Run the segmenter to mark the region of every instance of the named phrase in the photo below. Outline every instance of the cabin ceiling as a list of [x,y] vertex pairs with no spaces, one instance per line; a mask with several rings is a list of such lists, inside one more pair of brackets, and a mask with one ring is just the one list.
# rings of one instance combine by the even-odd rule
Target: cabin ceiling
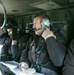
[[[2,0],[3,4],[5,5],[6,11],[8,15],[14,15],[18,14],[16,15],[30,13],[30,12],[34,12],[42,10],[50,10],[58,8],[62,8],[60,7],[67,5],[68,3],[72,3],[70,4],[74,3],[74,0]],[[1,7],[0,8],[0,13],[3,13]]]

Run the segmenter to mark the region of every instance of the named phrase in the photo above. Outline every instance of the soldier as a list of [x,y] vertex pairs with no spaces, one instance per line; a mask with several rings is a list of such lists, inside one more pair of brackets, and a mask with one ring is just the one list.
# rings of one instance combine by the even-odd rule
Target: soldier
[[[25,71],[26,69],[28,70],[30,69],[30,72],[37,70],[35,71],[42,73],[46,75],[58,75],[58,72],[63,63],[64,58],[65,56],[66,46],[66,42],[64,36],[59,32],[55,34],[54,34],[52,30],[50,30],[50,23],[49,19],[42,15],[44,14],[40,13],[38,14],[34,17],[33,26],[34,31],[35,29],[35,34],[34,38],[30,38],[30,40],[28,42],[27,47],[23,50],[20,60],[20,69]],[[30,66],[31,68],[29,68]]]

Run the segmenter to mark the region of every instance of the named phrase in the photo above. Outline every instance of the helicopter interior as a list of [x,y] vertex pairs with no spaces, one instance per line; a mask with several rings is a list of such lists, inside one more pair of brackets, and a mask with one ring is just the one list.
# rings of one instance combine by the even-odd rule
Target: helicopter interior
[[[68,42],[69,45],[70,41],[74,38],[74,24],[73,26],[74,22],[74,0],[0,0],[0,27],[3,28],[5,27],[8,20],[8,19],[12,18],[13,19],[17,22],[18,30],[18,31],[22,30],[26,32],[27,32],[27,28],[31,30],[33,25],[33,19],[35,14],[39,12],[44,12],[47,17],[50,18],[51,26],[54,30],[56,32],[60,31],[64,36],[65,38]],[[31,33],[30,31],[29,33]]]
[[33,18],[34,14],[38,13],[39,12],[45,12],[48,17],[50,17],[51,23],[52,28],[57,31],[60,30],[61,30],[63,34],[66,38],[66,39],[70,39],[70,41],[73,37],[74,33],[73,34],[74,28],[73,30],[74,24],[73,26],[74,14],[74,0],[0,0],[0,19],[1,19],[0,22],[3,23],[3,19],[2,18],[4,18],[4,26],[6,22],[6,19],[9,17],[11,17],[16,20],[18,24],[18,28],[23,30],[27,29],[26,28],[27,25],[30,29],[31,28],[33,24],[32,20],[33,22]]

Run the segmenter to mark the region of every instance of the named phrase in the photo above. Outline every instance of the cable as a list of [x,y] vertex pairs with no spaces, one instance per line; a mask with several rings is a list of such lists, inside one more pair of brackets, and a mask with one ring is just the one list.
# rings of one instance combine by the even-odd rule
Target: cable
[[0,5],[2,9],[4,16],[4,21],[1,27],[0,26],[1,29],[5,26],[6,22],[6,9],[2,1],[0,0]]

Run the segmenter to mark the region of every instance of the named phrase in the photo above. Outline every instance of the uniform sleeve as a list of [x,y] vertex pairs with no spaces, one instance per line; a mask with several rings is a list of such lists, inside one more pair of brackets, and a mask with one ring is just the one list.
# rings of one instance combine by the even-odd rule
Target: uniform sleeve
[[11,50],[12,56],[15,61],[19,61],[20,56],[21,52],[19,49],[18,45],[16,44],[11,46]]
[[1,50],[1,55],[0,59],[1,61],[5,61],[8,60],[8,52],[10,44],[9,43],[9,38],[6,37],[4,42],[3,45],[2,49]]
[[60,67],[58,66],[62,66],[64,57],[65,57],[65,53],[66,49],[65,44],[65,40],[62,38],[61,38],[58,40],[57,40],[53,37],[51,37],[47,39],[46,42],[48,53],[52,62],[54,65],[55,66]]
[[29,66],[28,54],[29,49],[30,51],[30,45],[31,37],[27,43],[26,47],[22,52],[20,59],[20,62],[26,62]]
[[14,60],[19,62],[21,54],[22,54],[22,52],[26,46],[27,42],[29,38],[28,38],[26,34],[25,36],[22,36],[18,41],[17,39],[17,43],[13,45],[11,45],[11,49],[12,55]]
[[68,54],[67,52],[66,58],[64,62],[63,73],[63,75],[74,75],[74,40],[72,40],[68,49]]

